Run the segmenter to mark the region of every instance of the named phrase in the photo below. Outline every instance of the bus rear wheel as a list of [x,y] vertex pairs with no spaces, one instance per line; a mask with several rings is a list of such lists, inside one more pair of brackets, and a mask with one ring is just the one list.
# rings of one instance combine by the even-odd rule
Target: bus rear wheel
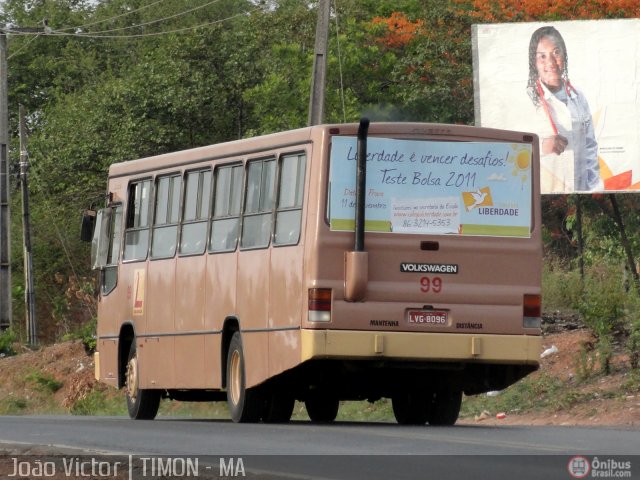
[[312,422],[319,423],[331,423],[336,419],[339,408],[339,401],[337,397],[325,394],[316,393],[309,396],[305,401],[305,406],[309,417]]
[[260,419],[264,405],[260,390],[256,387],[249,389],[246,388],[245,364],[241,337],[240,332],[235,332],[231,339],[227,356],[227,402],[232,420],[236,423],[248,423],[261,421]]
[[127,406],[130,418],[138,420],[152,420],[156,417],[159,407],[161,396],[160,390],[142,389],[139,386],[139,363],[136,348],[135,338],[130,347],[125,376],[125,386]]
[[285,391],[271,391],[266,396],[262,418],[265,423],[285,423],[290,421],[293,412],[295,401],[294,397]]
[[453,391],[445,390],[443,391],[437,391],[434,396],[432,408],[428,418],[429,424],[447,426],[455,424],[458,418],[461,406],[462,396],[462,391]]
[[392,407],[397,423],[404,425],[424,425],[428,419],[432,409],[432,395],[424,392],[416,391],[408,391],[396,395],[392,397]]

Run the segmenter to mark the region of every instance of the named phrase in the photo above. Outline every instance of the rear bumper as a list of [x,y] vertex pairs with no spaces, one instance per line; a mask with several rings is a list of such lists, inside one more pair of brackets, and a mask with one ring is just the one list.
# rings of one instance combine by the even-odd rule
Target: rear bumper
[[433,333],[330,330],[320,330],[302,329],[301,334],[301,362],[316,359],[373,359],[378,358],[413,361],[419,360],[432,361],[458,362],[463,361],[483,363],[521,364],[538,365],[541,345],[541,337],[528,335],[508,335]]

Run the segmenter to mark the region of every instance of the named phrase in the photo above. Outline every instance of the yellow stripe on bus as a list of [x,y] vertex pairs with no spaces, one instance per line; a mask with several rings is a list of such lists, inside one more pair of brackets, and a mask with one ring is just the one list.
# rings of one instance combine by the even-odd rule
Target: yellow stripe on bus
[[530,238],[530,228],[527,226],[499,226],[495,225],[491,226],[487,225],[469,224],[465,224],[461,226],[463,236],[464,235],[473,235],[496,236],[521,237]]
[[[391,222],[382,220],[365,220],[365,230],[371,232],[391,232]],[[336,231],[355,231],[355,220],[351,219],[331,219],[331,230]]]

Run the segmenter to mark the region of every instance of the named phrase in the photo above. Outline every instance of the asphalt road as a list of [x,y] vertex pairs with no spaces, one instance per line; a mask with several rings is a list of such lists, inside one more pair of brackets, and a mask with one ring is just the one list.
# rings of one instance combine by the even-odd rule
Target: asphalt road
[[394,424],[338,422],[330,425],[315,425],[308,422],[295,422],[279,425],[257,424],[237,424],[221,420],[192,420],[164,418],[153,421],[134,421],[124,418],[105,417],[33,416],[9,417],[0,417],[0,447],[21,446],[25,452],[30,445],[46,446],[53,451],[90,455],[125,455],[200,458],[201,465],[218,465],[221,459],[242,458],[242,468],[248,477],[318,479],[456,479],[460,478],[499,479],[571,479],[567,466],[574,456],[584,456],[593,466],[603,466],[607,460],[631,461],[631,478],[640,478],[640,430],[611,428],[500,426],[406,427]]

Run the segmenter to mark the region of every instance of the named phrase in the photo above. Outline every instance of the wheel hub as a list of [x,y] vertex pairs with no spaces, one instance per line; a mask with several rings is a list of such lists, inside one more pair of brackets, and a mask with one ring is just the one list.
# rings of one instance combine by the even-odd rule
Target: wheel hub
[[240,396],[242,378],[241,377],[241,368],[242,368],[240,355],[238,351],[233,351],[231,358],[231,363],[230,367],[231,377],[229,380],[229,394],[234,405],[238,404]]
[[137,395],[138,387],[138,376],[137,357],[133,356],[129,361],[127,365],[126,378],[126,392],[130,399],[135,403]]

